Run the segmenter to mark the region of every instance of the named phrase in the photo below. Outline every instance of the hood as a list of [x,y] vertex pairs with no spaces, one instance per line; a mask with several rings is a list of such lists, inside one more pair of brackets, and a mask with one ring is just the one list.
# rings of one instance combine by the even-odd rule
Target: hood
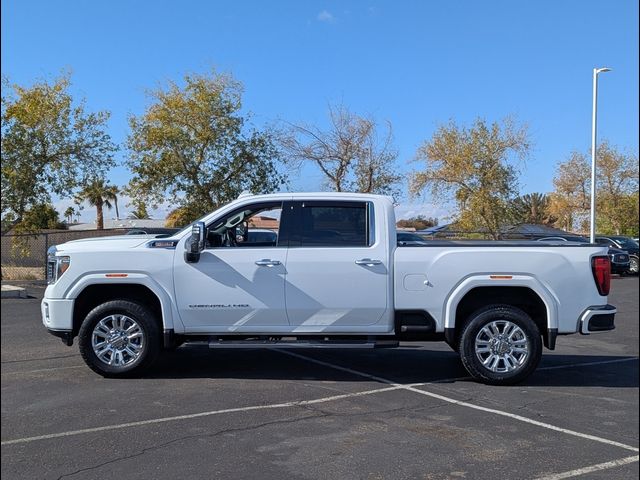
[[70,241],[62,244],[56,245],[56,251],[61,252],[103,251],[109,251],[129,249],[142,245],[155,238],[155,235],[122,235],[116,236],[96,237]]

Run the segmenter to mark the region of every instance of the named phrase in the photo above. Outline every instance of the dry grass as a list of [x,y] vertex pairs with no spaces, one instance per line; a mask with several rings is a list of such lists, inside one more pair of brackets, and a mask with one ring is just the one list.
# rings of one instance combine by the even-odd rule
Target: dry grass
[[44,267],[21,267],[5,265],[1,265],[1,277],[3,281],[20,280],[44,280]]

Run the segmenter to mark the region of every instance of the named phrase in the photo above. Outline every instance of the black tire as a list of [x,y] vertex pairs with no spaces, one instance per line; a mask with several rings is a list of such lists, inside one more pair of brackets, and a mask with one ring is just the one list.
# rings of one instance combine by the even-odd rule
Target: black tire
[[[459,352],[464,367],[474,379],[486,384],[497,385],[511,385],[520,382],[529,376],[538,366],[542,353],[542,344],[540,331],[530,316],[519,308],[508,305],[491,305],[474,312],[464,326],[460,337]],[[518,337],[520,342],[527,345],[527,354],[517,353],[513,354],[521,361],[512,371],[494,371],[484,365],[479,357],[485,353],[476,353],[476,340],[487,341],[478,336],[483,328],[489,326],[496,321],[500,322],[506,321],[519,327]],[[501,361],[503,370],[508,368],[506,360],[499,360],[495,368],[499,370]],[[502,346],[498,344],[497,349],[501,353]],[[490,352],[486,352],[487,358],[493,354]],[[508,349],[510,344],[505,344],[503,348]],[[499,354],[493,357],[501,357]]]
[[[81,356],[87,365],[95,372],[105,377],[130,377],[139,375],[151,366],[158,356],[161,348],[161,336],[159,323],[154,314],[142,304],[129,300],[112,300],[96,307],[86,316],[79,331],[78,339]],[[94,330],[100,321],[113,315],[124,315],[135,321],[139,326],[142,332],[144,341],[141,345],[138,357],[128,365],[116,366],[107,364],[95,354],[92,344],[92,338]]]

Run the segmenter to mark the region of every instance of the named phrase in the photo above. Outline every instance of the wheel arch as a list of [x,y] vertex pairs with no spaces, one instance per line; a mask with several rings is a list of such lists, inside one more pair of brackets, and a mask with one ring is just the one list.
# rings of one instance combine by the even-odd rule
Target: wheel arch
[[137,301],[143,304],[151,310],[159,321],[159,325],[162,330],[172,330],[173,326],[170,301],[167,295],[161,289],[153,288],[146,282],[127,278],[125,282],[121,277],[118,281],[103,281],[110,280],[103,276],[103,278],[86,279],[81,285],[76,285],[68,296],[74,299],[73,314],[73,326],[72,335],[77,335],[83,320],[90,311],[97,306],[108,301],[117,299]]
[[558,329],[557,300],[534,276],[494,274],[467,278],[456,287],[445,302],[445,336],[449,345],[457,345],[462,325],[472,313],[480,308],[493,304],[502,304],[509,305],[519,308],[529,314],[538,327],[543,337],[544,345],[550,349],[554,349]]

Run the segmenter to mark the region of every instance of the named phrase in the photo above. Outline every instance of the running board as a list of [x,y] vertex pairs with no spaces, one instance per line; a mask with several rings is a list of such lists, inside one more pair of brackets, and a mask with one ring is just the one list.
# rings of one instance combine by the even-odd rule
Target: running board
[[394,340],[358,341],[338,340],[328,340],[282,339],[265,339],[243,340],[220,339],[214,337],[208,341],[209,348],[216,349],[269,348],[325,348],[358,349],[391,348],[398,347],[399,342]]

